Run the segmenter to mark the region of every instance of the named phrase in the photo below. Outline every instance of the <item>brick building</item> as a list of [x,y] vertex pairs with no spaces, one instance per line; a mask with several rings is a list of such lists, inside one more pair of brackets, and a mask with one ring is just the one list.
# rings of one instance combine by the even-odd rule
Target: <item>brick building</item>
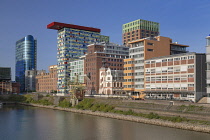
[[87,88],[86,94],[94,94],[99,93],[99,69],[102,67],[108,68],[108,67],[112,70],[123,70],[123,59],[128,58],[129,48],[125,46],[112,43],[98,43],[94,44],[88,45],[88,49],[87,53],[85,57],[85,73],[89,78],[89,80],[86,80],[86,84]]
[[53,66],[49,66],[49,73],[45,73],[47,72],[43,70],[38,72],[36,78],[36,91],[39,92],[46,92],[48,93],[57,91],[57,65],[51,65]]

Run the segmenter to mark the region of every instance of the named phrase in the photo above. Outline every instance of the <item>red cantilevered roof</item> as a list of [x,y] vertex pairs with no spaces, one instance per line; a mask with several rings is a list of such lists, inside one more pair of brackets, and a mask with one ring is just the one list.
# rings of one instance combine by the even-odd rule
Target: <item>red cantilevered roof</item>
[[82,26],[70,24],[55,22],[53,22],[47,25],[47,29],[52,29],[59,30],[65,27],[67,28],[71,28],[83,30],[91,31],[96,32],[100,32],[100,29],[96,28]]

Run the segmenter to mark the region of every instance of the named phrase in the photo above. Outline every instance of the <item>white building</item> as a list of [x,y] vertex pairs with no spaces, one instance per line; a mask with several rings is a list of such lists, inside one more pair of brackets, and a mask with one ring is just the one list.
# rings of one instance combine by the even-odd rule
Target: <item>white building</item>
[[99,94],[114,95],[124,94],[125,92],[123,90],[123,70],[111,70],[110,68],[106,68],[102,67],[100,70],[100,74],[99,78],[100,76],[99,83]]

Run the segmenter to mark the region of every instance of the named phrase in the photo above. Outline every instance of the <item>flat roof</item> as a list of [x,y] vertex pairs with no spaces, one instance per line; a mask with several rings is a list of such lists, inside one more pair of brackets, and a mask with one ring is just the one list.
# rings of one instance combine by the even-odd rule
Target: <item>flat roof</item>
[[145,60],[146,61],[154,60],[159,59],[169,58],[174,57],[184,56],[189,55],[205,55],[205,53],[201,53],[191,52],[186,52],[188,53],[183,53],[170,55],[164,56],[155,57]]
[[47,29],[52,29],[59,30],[66,27],[67,28],[71,28],[83,30],[97,32],[101,33],[100,32],[101,30],[97,28],[89,27],[82,26],[70,24],[55,22],[53,22],[47,25]]

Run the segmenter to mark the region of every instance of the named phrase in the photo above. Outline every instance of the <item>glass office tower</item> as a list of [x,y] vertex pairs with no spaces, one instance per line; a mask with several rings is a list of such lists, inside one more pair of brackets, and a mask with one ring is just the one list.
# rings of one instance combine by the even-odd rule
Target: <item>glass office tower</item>
[[21,39],[16,42],[16,67],[15,78],[16,82],[19,82],[21,86],[20,87],[20,91],[22,92],[26,91],[25,86],[25,71],[28,70],[36,70],[37,66],[37,42],[32,35],[27,35],[27,36]]
[[53,29],[58,30],[57,41],[58,41],[57,48],[57,57],[58,65],[57,69],[58,73],[58,90],[57,95],[60,96],[64,96],[69,93],[68,91],[69,86],[68,85],[70,78],[70,62],[76,60],[87,52],[87,45],[91,44],[95,42],[100,42],[104,41],[105,42],[109,42],[109,38],[108,36],[104,36],[100,34],[100,29],[89,27],[82,26],[70,24],[61,23],[57,22],[53,22],[48,25],[47,26],[48,29]]

